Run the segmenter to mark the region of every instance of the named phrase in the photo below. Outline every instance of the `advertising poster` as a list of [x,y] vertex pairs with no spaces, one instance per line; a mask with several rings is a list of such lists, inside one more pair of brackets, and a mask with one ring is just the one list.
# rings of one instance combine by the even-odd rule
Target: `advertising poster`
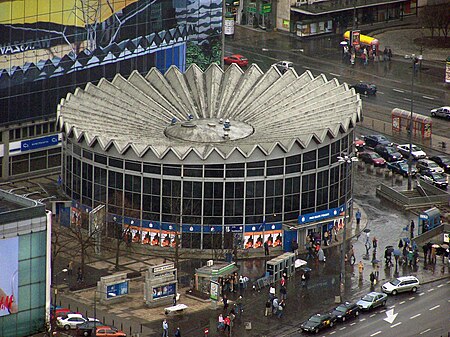
[[0,316],[2,316],[17,313],[18,309],[18,259],[19,237],[14,237],[16,238],[2,239],[0,241]]
[[81,226],[81,213],[80,209],[75,207],[71,207],[71,214],[72,212],[71,220],[71,224],[74,226]]
[[128,295],[129,291],[129,281],[126,281],[122,282],[110,285],[107,286],[107,298],[109,298],[121,296]]
[[142,234],[141,232],[142,239],[141,243],[144,244],[148,244],[154,246],[159,246],[161,241],[160,236],[160,230],[158,229],[146,228],[142,228]]
[[154,287],[152,291],[153,291],[153,299],[156,299],[171,296],[172,298],[175,293],[176,289],[176,284],[174,283],[172,284],[170,284],[162,286]]
[[263,247],[264,239],[264,235],[263,231],[259,231],[257,232],[245,232],[244,235],[244,247],[245,249],[256,248],[261,248]]
[[282,245],[282,230],[272,230],[270,231],[265,231],[264,234],[264,242],[268,242],[269,247],[277,247]]
[[[161,246],[164,247],[175,247],[175,236],[176,232],[174,231],[167,231],[163,230],[161,236],[162,241],[161,242]],[[178,234],[180,234],[179,232]]]

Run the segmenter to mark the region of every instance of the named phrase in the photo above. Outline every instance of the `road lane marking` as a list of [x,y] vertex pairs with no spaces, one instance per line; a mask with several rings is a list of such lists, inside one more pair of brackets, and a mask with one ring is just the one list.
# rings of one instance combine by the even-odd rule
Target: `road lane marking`
[[436,289],[432,288],[427,291],[429,292],[434,291]]
[[393,91],[401,93],[404,93],[406,91],[399,89],[395,89],[394,87]]
[[403,301],[398,304],[403,304],[407,301]]
[[445,285],[443,284],[441,284],[436,287],[439,288]]
[[437,305],[429,309],[431,311],[436,309],[440,307],[440,305]]
[[375,314],[373,314],[368,317],[373,317],[377,315]]
[[410,319],[413,319],[422,315],[421,314],[420,312],[419,314],[417,314],[413,316],[410,317]]
[[414,299],[415,299],[415,297],[411,297],[407,300],[411,300],[410,301]]
[[412,100],[409,98],[404,98],[402,99],[409,102]]
[[435,98],[427,96],[422,96],[424,99],[432,100],[436,99]]
[[392,101],[388,101],[386,102],[392,104],[396,105],[397,103]]
[[422,296],[426,293],[420,293],[419,296]]
[[349,325],[352,326],[356,324],[357,323],[353,322]]
[[366,319],[367,318],[363,318],[358,321],[362,322],[366,320]]
[[302,68],[307,69],[312,69],[310,67],[306,66],[301,66]]
[[380,330],[370,335],[370,337],[376,336],[377,335],[381,333],[383,331]]
[[387,308],[391,309],[395,308],[395,305],[393,305]]
[[346,327],[342,327],[338,330],[342,330],[341,331],[345,329],[346,329]]
[[339,77],[342,75],[338,74],[337,74],[330,72],[329,74],[333,76]]
[[430,328],[429,328],[425,330],[420,333],[420,335],[424,334],[430,331],[432,329]]
[[384,95],[384,92],[378,91],[377,90],[377,95],[380,94]]
[[330,331],[329,335],[335,334],[337,332],[335,331],[331,332]]
[[403,323],[401,322],[399,322],[395,324],[390,326],[390,328],[393,328]]
[[379,313],[383,313],[387,310],[385,309],[381,310],[380,309]]
[[450,280],[445,283],[449,284],[450,282]]

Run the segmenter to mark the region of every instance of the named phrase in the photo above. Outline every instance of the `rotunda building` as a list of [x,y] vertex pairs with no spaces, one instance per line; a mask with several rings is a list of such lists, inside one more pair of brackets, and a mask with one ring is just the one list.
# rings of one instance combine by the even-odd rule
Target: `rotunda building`
[[266,241],[272,246],[283,246],[287,251],[294,240],[303,243],[307,234],[321,235],[342,218],[346,199],[351,206],[351,170],[346,170],[337,158],[343,153],[351,154],[355,127],[361,116],[361,99],[346,83],[341,84],[335,79],[329,80],[323,75],[315,77],[308,71],[299,75],[292,69],[282,74],[273,66],[265,73],[255,64],[244,71],[234,64],[224,71],[214,63],[204,72],[193,64],[184,74],[174,66],[164,74],[153,68],[145,77],[135,71],[127,79],[118,74],[111,82],[103,79],[96,85],[91,84],[68,95],[58,106],[58,120],[63,133],[63,153],[62,180],[64,191],[72,200],[72,219],[79,219],[80,215],[105,204],[108,223],[106,234],[114,237],[117,227],[130,233],[130,241],[166,247],[174,246],[175,233],[181,234],[181,247],[201,249],[258,248]]

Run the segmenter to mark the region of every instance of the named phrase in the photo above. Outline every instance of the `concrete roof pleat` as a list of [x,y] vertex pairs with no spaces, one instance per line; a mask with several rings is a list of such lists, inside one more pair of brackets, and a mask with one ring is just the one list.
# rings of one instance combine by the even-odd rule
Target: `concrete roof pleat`
[[[257,65],[252,65],[244,72],[234,64],[224,72],[217,64],[212,64],[204,73],[195,65],[190,66],[183,74],[173,66],[164,75],[154,68],[144,77],[135,70],[127,79],[118,74],[111,82],[103,78],[96,86],[89,82],[84,89],[77,88],[73,94],[69,94],[57,105],[59,126],[70,136],[93,147],[97,144],[106,152],[113,147],[121,154],[132,150],[138,157],[177,158],[182,161],[194,156],[204,160],[210,157],[232,158],[247,157],[261,153],[265,155],[290,151],[294,147],[307,148],[311,142],[321,143],[353,128],[360,119],[362,106],[361,98],[345,84],[340,84],[336,78],[328,81],[324,75],[315,77],[308,71],[299,76],[293,69],[282,75],[273,66],[264,74]],[[247,124],[248,134],[237,129],[243,136],[232,140],[222,139],[218,118],[231,119],[231,130],[238,127],[236,121]],[[192,113],[195,119],[212,119],[194,133],[179,124],[188,121],[187,113]],[[176,117],[180,128],[174,133],[165,134],[172,117]],[[212,140],[209,129],[218,134],[219,139]],[[194,134],[196,138],[186,139],[184,134]]]

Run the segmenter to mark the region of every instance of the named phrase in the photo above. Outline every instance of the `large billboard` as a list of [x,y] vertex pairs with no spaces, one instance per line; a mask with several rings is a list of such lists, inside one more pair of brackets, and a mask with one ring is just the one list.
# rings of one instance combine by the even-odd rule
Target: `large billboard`
[[0,124],[55,115],[58,102],[76,88],[91,82],[95,84],[103,77],[111,81],[118,72],[126,78],[135,70],[145,75],[153,66],[164,72],[173,64],[183,72],[190,63],[197,63],[203,70],[212,62],[220,62],[221,48],[222,11],[221,0],[37,0],[31,1],[1,0],[0,8]]
[[0,241],[0,316],[4,316],[10,314],[17,313],[18,309],[18,255],[19,237],[14,237],[16,238],[2,239]]

